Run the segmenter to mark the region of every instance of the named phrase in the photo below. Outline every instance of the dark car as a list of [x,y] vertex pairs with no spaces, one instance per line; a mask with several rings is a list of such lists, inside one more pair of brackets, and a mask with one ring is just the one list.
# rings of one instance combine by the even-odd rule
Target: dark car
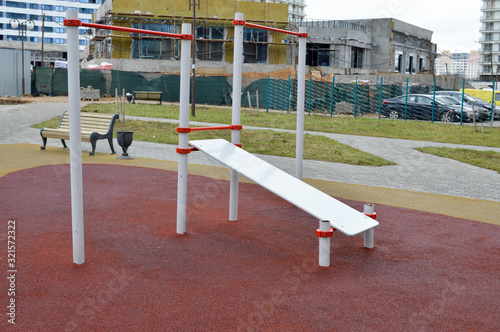
[[[491,116],[491,103],[488,103],[481,99],[477,97],[471,96],[465,93],[458,91],[435,91],[436,96],[448,96],[452,97],[461,101],[463,96],[464,103],[471,107],[474,103],[474,108],[478,107],[478,108],[483,110],[481,120],[489,120]],[[500,118],[500,108],[495,105],[495,111],[494,118],[496,119]]]
[[415,94],[409,94],[408,96],[404,95],[385,100],[382,102],[381,114],[392,119],[411,119],[432,121],[434,113],[434,120],[449,122],[460,121],[460,111],[450,100],[439,97],[435,97],[434,110],[433,112],[433,95]]

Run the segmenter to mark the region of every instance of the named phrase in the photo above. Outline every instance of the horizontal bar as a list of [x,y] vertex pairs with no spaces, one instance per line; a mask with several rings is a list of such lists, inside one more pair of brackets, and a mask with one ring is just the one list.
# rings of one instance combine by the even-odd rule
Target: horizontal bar
[[64,26],[80,26],[99,29],[110,30],[114,30],[128,32],[146,34],[174,38],[187,40],[191,40],[195,37],[191,34],[183,34],[167,33],[163,32],[131,28],[99,24],[82,22],[79,20],[64,20]]
[[188,133],[192,131],[199,131],[218,130],[228,130],[226,129],[233,130],[242,130],[242,126],[240,125],[229,125],[228,126],[224,126],[204,127],[197,127],[183,128],[179,127],[177,128],[177,132],[182,133]]
[[[268,30],[276,32],[284,33],[297,36],[300,37],[308,37],[308,33],[304,33],[292,31],[282,29],[274,28],[266,26],[249,23],[245,21],[244,25],[248,27],[252,27],[261,29]],[[234,25],[236,20],[234,21],[233,22]],[[235,24],[240,24],[241,26],[241,23],[237,23]]]

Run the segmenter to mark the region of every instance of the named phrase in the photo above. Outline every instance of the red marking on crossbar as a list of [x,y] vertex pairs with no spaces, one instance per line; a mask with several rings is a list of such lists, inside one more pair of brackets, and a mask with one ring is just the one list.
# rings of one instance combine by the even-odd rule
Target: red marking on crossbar
[[80,26],[99,29],[110,30],[115,30],[119,31],[136,33],[161,36],[186,40],[191,40],[194,38],[192,34],[181,34],[169,33],[147,30],[130,28],[126,27],[113,26],[100,24],[90,23],[85,23],[75,19],[68,19],[63,21],[65,26]]
[[233,20],[232,24],[235,25],[244,25],[246,24],[245,20]]
[[180,154],[187,154],[193,151],[198,151],[198,149],[193,147],[189,148],[176,148],[176,152]]
[[376,213],[375,212],[372,214],[364,214],[367,216],[373,219],[376,219]]
[[226,129],[233,130],[242,130],[242,126],[240,125],[230,125],[226,126],[222,126],[206,127],[199,127],[185,128],[179,127],[175,130],[180,133],[188,133],[192,131],[199,131],[218,130],[228,130]]
[[322,231],[319,229],[316,230],[316,235],[319,237],[332,237],[335,230],[333,227],[328,231]]

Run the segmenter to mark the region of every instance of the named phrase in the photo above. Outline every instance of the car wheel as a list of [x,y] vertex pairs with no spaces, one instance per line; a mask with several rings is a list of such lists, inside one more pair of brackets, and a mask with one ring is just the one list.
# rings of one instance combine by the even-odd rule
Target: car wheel
[[389,114],[389,118],[392,119],[398,119],[399,117],[399,115],[397,111],[395,110],[391,110]]
[[442,114],[441,112],[440,118],[441,122],[453,122],[452,113],[453,112],[443,112]]

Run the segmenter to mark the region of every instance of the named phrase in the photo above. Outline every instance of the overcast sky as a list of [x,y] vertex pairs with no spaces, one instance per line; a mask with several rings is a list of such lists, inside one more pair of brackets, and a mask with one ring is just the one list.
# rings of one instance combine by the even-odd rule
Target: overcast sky
[[449,50],[453,52],[466,52],[479,49],[478,41],[480,37],[479,32],[482,0],[419,0],[415,1],[401,0],[306,0],[306,12],[308,18],[340,20],[370,18],[393,18],[433,31],[432,42],[437,43],[438,51]]

